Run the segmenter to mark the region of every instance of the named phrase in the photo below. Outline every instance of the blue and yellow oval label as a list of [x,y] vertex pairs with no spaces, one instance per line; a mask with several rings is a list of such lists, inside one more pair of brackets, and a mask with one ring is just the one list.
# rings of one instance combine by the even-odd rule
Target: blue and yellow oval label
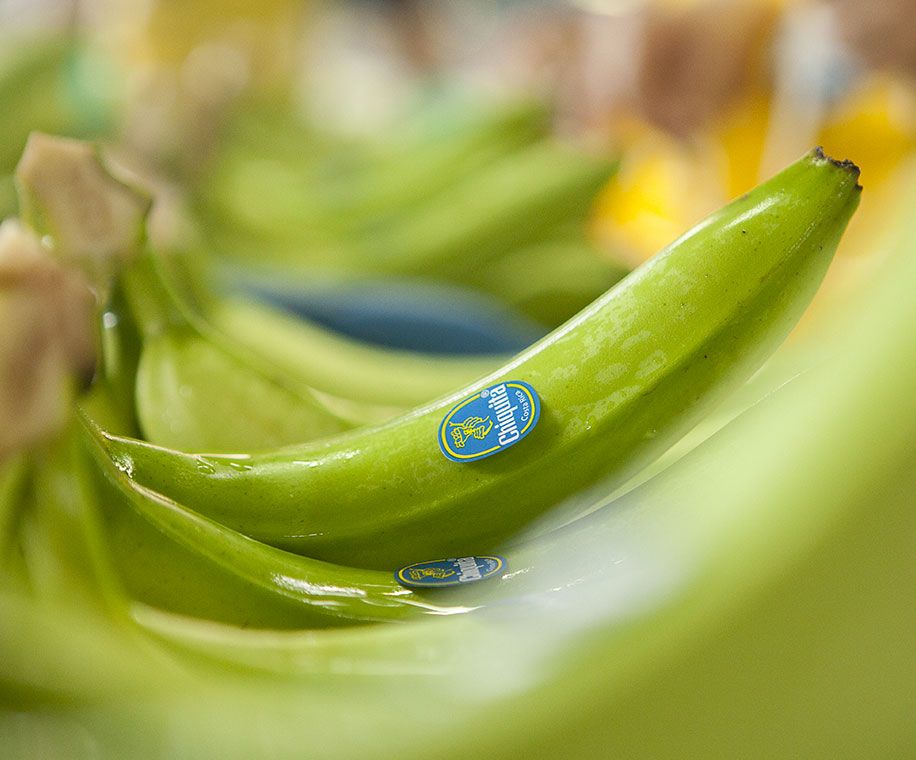
[[438,439],[441,452],[448,458],[457,462],[468,462],[490,456],[517,443],[529,434],[538,421],[540,410],[540,399],[533,387],[526,382],[514,380],[493,385],[466,399],[453,408],[443,419],[438,432]]
[[402,585],[415,588],[455,586],[462,585],[487,579],[502,571],[506,566],[505,558],[497,556],[470,556],[469,557],[442,559],[415,563],[400,569],[395,573],[396,580]]

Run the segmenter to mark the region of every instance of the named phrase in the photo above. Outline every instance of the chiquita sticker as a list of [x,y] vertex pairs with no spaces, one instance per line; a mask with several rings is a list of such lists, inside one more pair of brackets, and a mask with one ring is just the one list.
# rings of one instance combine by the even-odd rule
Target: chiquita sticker
[[493,385],[466,399],[453,408],[444,418],[439,428],[438,439],[441,451],[448,458],[457,462],[468,462],[491,456],[519,442],[529,434],[538,421],[540,409],[539,397],[533,387],[526,382],[514,380]]
[[459,558],[453,558],[420,562],[399,569],[395,574],[396,580],[402,585],[416,588],[454,586],[480,581],[496,575],[506,567],[506,561],[500,556],[471,556]]

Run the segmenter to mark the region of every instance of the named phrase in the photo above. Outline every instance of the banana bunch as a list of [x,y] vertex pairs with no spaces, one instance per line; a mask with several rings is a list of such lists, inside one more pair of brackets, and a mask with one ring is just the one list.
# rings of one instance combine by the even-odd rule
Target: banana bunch
[[[751,193],[726,206],[549,336],[480,380],[391,421],[278,451],[220,456],[170,450],[128,437],[99,433],[99,442],[112,458],[126,463],[132,480],[248,536],[277,547],[344,564],[389,569],[424,556],[450,556],[489,551],[567,495],[598,484],[622,483],[683,435],[723,393],[749,376],[789,331],[823,275],[840,234],[857,204],[856,173],[814,152]],[[516,378],[534,386],[542,400],[543,413],[535,436],[489,461],[456,468],[435,446],[442,417],[459,401]],[[561,466],[564,478],[547,475]]]
[[[305,747],[316,757],[426,758],[430,751],[455,759],[482,745],[504,757],[597,757],[610,748],[630,756],[675,757],[691,754],[727,755],[734,748],[763,757],[775,747],[817,746],[814,756],[869,756],[910,746],[908,722],[889,720],[881,734],[859,727],[862,699],[879,682],[888,704],[909,711],[913,668],[904,654],[912,640],[912,618],[900,585],[913,579],[912,447],[912,353],[899,351],[898,329],[916,323],[912,299],[904,298],[916,275],[909,247],[828,340],[834,360],[785,386],[641,492],[600,511],[617,516],[593,553],[581,548],[575,555],[605,569],[606,582],[566,587],[592,593],[563,608],[513,605],[517,618],[461,616],[440,625],[419,624],[321,632],[254,631],[207,623],[132,604],[130,618],[166,647],[143,649],[124,631],[66,608],[50,611],[11,593],[0,593],[0,656],[4,681],[30,697],[33,710],[0,720],[0,731],[10,758],[31,755],[37,736],[49,756],[71,756],[90,739],[97,754],[157,757],[179,748],[188,755],[294,757]],[[747,662],[741,682],[768,703],[768,711],[754,710],[734,689],[735,668]],[[588,607],[588,640],[557,623]],[[784,685],[800,677],[815,698],[799,718],[798,693]],[[407,710],[414,731],[384,731],[385,722]],[[873,456],[863,456],[861,440],[848,440],[852,431],[873,436]],[[619,589],[635,588],[643,601],[628,604]],[[837,730],[836,715],[849,716],[855,730]],[[853,373],[837,373],[850,354],[857,357]],[[666,583],[649,583],[660,567],[669,567]],[[579,650],[558,664],[555,653],[564,646]],[[821,657],[811,656],[810,641],[828,644]],[[43,651],[41,668],[21,653]],[[521,683],[512,669],[522,661],[528,675]],[[598,717],[581,704],[601,705]],[[675,721],[686,710],[690,728]],[[830,689],[840,678],[849,688]],[[609,724],[605,712],[622,716]]]
[[[169,295],[152,253],[140,253],[120,279],[143,336],[135,378],[137,415],[141,428],[157,445],[104,430],[86,418],[92,449],[119,493],[162,534],[183,547],[185,562],[205,556],[207,544],[256,539],[251,575],[245,576],[240,549],[207,558],[233,560],[233,574],[247,584],[285,595],[276,578],[296,578],[285,594],[330,587],[315,560],[387,572],[422,557],[491,552],[522,527],[567,496],[594,485],[612,490],[655,458],[699,419],[709,404],[752,372],[788,331],[825,270],[836,241],[857,203],[856,172],[815,152],[696,229],[558,331],[483,379],[379,426],[363,426],[352,431],[313,394],[290,399],[268,393],[291,380],[250,359]],[[433,444],[441,418],[456,401],[516,376],[536,387],[545,407],[535,438],[487,463],[456,467]],[[280,425],[307,418],[315,444],[259,454],[188,454],[162,447],[168,435],[230,451],[243,438],[257,446]],[[367,575],[363,593],[354,595],[376,608],[383,605],[365,590],[376,586],[414,610],[413,597]],[[45,203],[44,219],[51,230],[67,228],[51,212],[53,205],[33,183],[28,196],[32,205]],[[537,478],[563,461],[564,479]],[[766,253],[761,252],[763,233],[780,221],[778,233],[769,232]],[[678,303],[669,304],[671,283],[679,284]],[[64,150],[52,152],[56,165],[67,161]],[[750,304],[759,305],[762,315],[747,316]],[[209,539],[189,546],[190,537],[203,535]],[[347,597],[357,585],[339,583]]]
[[[853,373],[836,373],[836,362],[763,375],[734,395],[792,329],[817,287],[859,199],[858,169],[814,151],[702,222],[546,338],[501,365],[461,358],[423,366],[420,358],[352,344],[259,307],[218,298],[191,304],[170,279],[168,265],[146,246],[131,251],[104,299],[101,369],[60,438],[0,466],[0,695],[33,706],[15,721],[0,713],[0,738],[12,757],[26,755],[29,735],[39,735],[52,757],[90,740],[102,755],[264,756],[383,757],[464,756],[476,740],[506,756],[594,757],[611,745],[623,755],[677,756],[670,736],[651,727],[644,704],[664,703],[671,716],[692,703],[739,717],[738,706],[726,700],[725,653],[753,639],[732,620],[771,620],[773,637],[797,637],[807,598],[834,582],[813,552],[849,557],[859,571],[869,567],[828,524],[831,514],[869,530],[877,551],[894,526],[867,520],[875,494],[897,521],[897,547],[913,534],[905,490],[879,489],[887,473],[911,466],[913,353],[896,350],[895,331],[916,322],[907,290],[916,274],[907,255],[822,349],[830,356],[859,356]],[[502,426],[501,388],[530,387],[540,408],[523,437],[489,457],[460,462],[442,455],[445,424],[462,404],[487,402]],[[485,581],[436,589],[398,583],[394,571],[427,559],[498,557],[501,570]],[[62,211],[23,177],[32,222],[68,250]],[[810,588],[774,601],[754,589],[777,587],[790,567],[812,570]],[[298,412],[327,425],[270,449],[278,425]],[[686,694],[671,673],[708,669],[718,691]],[[876,456],[853,461],[860,448],[843,440],[846,419],[871,443]],[[582,700],[627,716],[627,725],[598,726]],[[877,656],[869,660],[902,696],[909,671],[888,672]],[[895,607],[865,598],[876,620],[890,625]],[[423,732],[390,731],[392,716],[403,711]],[[328,398],[361,404],[361,420],[346,419]],[[558,747],[557,714],[582,731]],[[693,750],[718,731],[704,711]],[[849,621],[838,602],[823,613],[841,629]],[[774,709],[792,715],[781,690],[768,687]],[[665,454],[699,425],[684,456]],[[366,411],[385,406],[394,416],[378,424]],[[875,579],[893,578],[906,563],[888,564]],[[855,651],[852,637],[838,637],[837,654]],[[762,716],[747,729],[772,739]],[[833,743],[818,723],[812,733],[827,748]],[[900,621],[891,627],[894,644],[904,642]],[[876,748],[859,734],[856,749]],[[730,397],[731,411],[711,413]],[[655,666],[665,656],[675,670]],[[161,440],[171,434],[191,445]]]

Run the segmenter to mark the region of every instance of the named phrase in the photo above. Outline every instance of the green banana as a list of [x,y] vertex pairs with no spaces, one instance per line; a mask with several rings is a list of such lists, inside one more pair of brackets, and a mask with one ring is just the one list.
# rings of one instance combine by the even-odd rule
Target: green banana
[[[627,548],[635,555],[622,563],[632,567],[640,544],[625,539],[631,526],[638,526],[666,542],[663,557],[692,558],[686,567],[695,567],[696,560],[717,553],[716,547],[728,547],[736,521],[743,522],[742,509],[758,492],[743,485],[756,468],[757,458],[745,452],[763,429],[768,435],[767,445],[757,444],[772,459],[778,450],[772,442],[791,433],[800,412],[817,400],[826,415],[832,406],[819,398],[824,379],[832,374],[832,363],[781,384],[774,393],[701,446],[673,468],[622,499],[602,503],[603,509],[548,537],[557,552],[552,559],[540,539],[508,555],[510,564],[526,590],[532,589],[531,573],[538,570],[558,588],[574,589],[594,580],[594,569],[618,566],[621,554],[608,554],[609,547]],[[136,604],[132,614],[140,625],[183,649],[250,668],[288,676],[324,673],[345,663],[348,673],[406,676],[413,674],[434,675],[461,672],[464,653],[453,646],[468,639],[478,642],[477,652],[490,648],[479,644],[488,630],[479,617],[450,620],[447,629],[416,625],[379,631],[344,631],[328,636],[311,633],[243,631],[170,615]],[[848,401],[854,399],[853,389],[865,382],[873,391],[882,385],[895,388],[897,401],[905,400],[906,381],[914,372],[911,357],[894,359],[901,376],[875,384],[884,362],[870,362],[845,392]],[[741,473],[728,479],[744,495],[732,494],[714,509],[713,483],[731,468],[728,463],[740,464]],[[868,331],[857,324],[863,312],[860,308],[847,323],[853,344],[863,348]],[[906,449],[906,438],[893,434],[883,437],[882,449],[893,459]],[[888,431],[890,400],[896,396],[882,393],[883,428]],[[754,519],[769,522],[774,509],[762,508]],[[843,355],[834,339],[829,354],[835,364]],[[715,520],[697,520],[703,509],[718,515]],[[908,420],[912,418],[913,404],[904,401],[903,412]],[[873,406],[859,402],[859,415],[871,413]],[[752,519],[743,528],[745,535],[756,534]],[[684,502],[696,505],[699,510],[683,510]],[[886,340],[877,353],[889,351],[890,343]],[[848,487],[856,477],[848,476],[842,488]],[[775,418],[781,420],[774,430],[768,427]],[[796,520],[811,521],[811,516],[797,515]],[[683,577],[694,578],[695,571],[690,569]],[[894,308],[898,314],[912,309]],[[791,509],[774,510],[789,515]],[[672,532],[671,523],[682,527]],[[591,572],[580,575],[583,566]],[[796,500],[808,497],[799,492]],[[807,467],[799,460],[798,469]]]
[[471,616],[449,619],[447,627],[442,620],[392,626],[332,629],[315,631],[249,630],[175,614],[138,603],[131,606],[132,619],[144,630],[184,654],[203,657],[251,671],[266,673],[285,679],[299,679],[345,672],[351,677],[441,677],[458,673],[475,651],[479,651],[493,634],[486,622]]
[[[42,609],[0,592],[0,696],[13,712],[0,716],[0,743],[12,757],[30,757],[36,747],[68,757],[76,745],[106,756],[161,756],[179,749],[189,756],[296,757],[304,752],[327,757],[460,758],[487,746],[489,753],[510,758],[624,756],[772,756],[774,745],[788,755],[803,747],[816,757],[879,757],[911,749],[913,613],[904,593],[914,582],[913,435],[915,418],[913,353],[903,342],[916,317],[911,296],[916,269],[910,264],[854,317],[854,340],[843,342],[833,362],[761,413],[735,438],[725,438],[679,490],[677,481],[640,501],[646,512],[668,499],[657,515],[665,537],[703,548],[706,560],[683,591],[623,626],[575,606],[584,627],[560,642],[544,633],[567,616],[546,614],[518,619],[496,639],[477,639],[476,616],[463,616],[427,636],[414,625],[303,634],[253,634],[175,619],[135,606],[137,622],[217,659],[204,678],[173,679],[111,631],[65,609]],[[549,655],[505,679],[497,668],[540,639],[548,639]],[[279,676],[244,678],[219,664],[229,659]],[[458,677],[406,683],[404,672]],[[377,636],[376,661],[356,643]],[[417,731],[389,730],[408,713]],[[452,647],[469,642],[465,655],[451,662]],[[310,674],[294,684],[282,676],[292,671]],[[881,701],[863,712],[863,703],[877,694]],[[193,669],[195,657],[183,657],[182,668]],[[314,669],[331,676],[315,680]]]
[[[215,177],[201,193],[201,214],[211,250],[219,257],[268,259],[316,279],[351,279],[375,274],[444,279],[505,295],[500,289],[501,279],[479,264],[515,254],[516,263],[526,268],[529,293],[515,299],[530,316],[552,327],[568,318],[619,278],[621,270],[590,250],[583,238],[583,219],[595,194],[614,171],[613,163],[590,158],[548,139],[531,144],[530,123],[539,112],[526,103],[485,119],[482,127],[431,142],[424,149],[408,148],[378,165],[344,172],[339,166],[327,176],[289,155],[268,157],[250,149],[237,156],[224,156]],[[534,261],[522,254],[564,225],[575,227],[576,241]],[[333,162],[334,149],[317,165]],[[557,290],[561,296],[551,304],[548,296]]]
[[[322,442],[271,452],[223,457],[182,453],[113,434],[102,437],[106,450],[133,480],[251,537],[317,558],[356,566],[388,568],[420,559],[486,552],[568,494],[599,482],[621,482],[678,438],[720,396],[755,369],[791,328],[816,288],[859,198],[858,170],[850,164],[832,161],[818,149],[704,221],[565,325],[486,378],[457,393],[382,426],[355,431]],[[514,379],[526,380],[539,392],[544,408],[539,426],[523,443],[484,461],[461,465],[444,459],[436,445],[438,425],[454,403],[495,383]]]
[[398,135],[397,144],[367,145],[339,144],[298,131],[289,146],[281,143],[290,126],[271,123],[266,131],[261,123],[252,135],[250,125],[237,125],[206,179],[197,189],[199,211],[212,225],[270,240],[279,236],[302,243],[315,239],[316,228],[344,238],[406,211],[475,172],[506,153],[544,136],[548,126],[547,112],[541,103],[525,102],[504,106],[461,120],[452,120],[445,130],[436,130],[435,138]]
[[[200,539],[193,519],[189,520],[191,547],[174,540],[149,517],[162,512],[174,522],[177,518],[157,501],[150,501],[145,512],[134,508],[136,500],[143,502],[143,494],[126,494],[110,461],[99,466],[95,463],[88,467],[95,507],[100,517],[101,542],[105,549],[111,570],[127,598],[168,610],[246,627],[252,625],[285,628],[314,624],[315,615],[310,607],[298,603],[285,594],[263,588],[237,573],[225,546],[217,546],[216,558],[230,561],[228,570],[209,558],[214,552],[195,552],[193,539]],[[123,407],[133,403],[112,392],[111,386],[121,386],[121,380],[116,374],[99,381],[79,402],[82,410],[114,427],[124,426],[126,418]],[[91,448],[82,455],[91,458]]]
[[[584,589],[604,583],[616,587],[637,582],[643,597],[651,597],[652,587],[637,575],[644,570],[662,578],[683,581],[692,577],[697,563],[719,535],[711,526],[670,534],[665,527],[669,521],[682,519],[680,503],[698,490],[719,462],[742,448],[740,443],[797,393],[793,384],[810,384],[808,377],[795,376],[699,446],[681,461],[623,497],[603,496],[590,506],[588,515],[560,528],[542,527],[537,536],[519,541],[502,551],[510,571],[486,583],[449,591],[449,602],[497,612],[508,604],[515,614],[532,614],[531,610],[571,610]],[[459,674],[480,649],[500,645],[499,616],[487,614],[396,627],[316,632],[242,629],[167,612],[141,603],[131,607],[132,618],[144,629],[182,651],[232,665],[285,678],[299,678],[345,671],[352,675],[442,678]],[[660,539],[667,542],[664,554],[657,549]],[[615,613],[629,615],[625,606]],[[472,648],[461,645],[473,640]],[[667,591],[678,589],[677,581]]]
[[504,362],[504,357],[475,356],[450,357],[379,348],[344,336],[265,305],[237,298],[215,299],[206,310],[206,316],[213,326],[274,366],[333,397],[387,409],[397,414],[441,396],[486,374]]
[[[98,444],[99,432],[86,425],[87,439],[98,464],[121,498],[118,503],[109,504],[107,509],[133,509],[166,537],[196,556],[193,567],[182,561],[174,562],[175,552],[167,552],[161,540],[154,544],[149,566],[142,567],[140,574],[156,593],[175,594],[177,590],[163,586],[162,573],[156,571],[153,562],[162,562],[165,556],[171,556],[170,569],[178,577],[200,570],[210,571],[205,593],[199,599],[209,596],[205,603],[212,605],[214,596],[225,593],[227,580],[232,584],[232,607],[246,626],[266,625],[257,606],[282,601],[268,622],[275,624],[284,617],[298,626],[329,624],[407,620],[424,615],[448,615],[468,611],[463,607],[433,604],[418,594],[397,584],[390,573],[335,566],[263,545],[199,515],[133,481],[118,462],[112,461]],[[116,551],[126,552],[132,563],[149,548],[133,542],[140,536],[150,537],[135,531],[122,533],[111,542]],[[186,587],[178,592],[187,603]],[[199,606],[193,611],[201,615]]]
[[218,452],[272,447],[320,438],[367,424],[383,422],[489,371],[497,364],[497,358],[431,358],[367,346],[256,305],[216,300],[202,315],[195,312],[173,291],[154,254],[148,253],[121,277],[135,318],[144,334],[135,380],[136,413],[145,438],[155,443],[177,448]]
[[[101,310],[100,327],[100,361],[97,374],[93,382],[93,390],[81,399],[82,404],[91,406],[94,414],[106,426],[128,435],[140,435],[139,424],[136,418],[135,399],[136,372],[142,348],[141,333],[130,312],[120,283],[115,281],[110,298]],[[96,400],[106,402],[96,404]]]
[[[160,651],[150,656],[151,647],[138,646],[137,636],[127,636],[123,628],[112,626],[110,620],[92,615],[83,607],[63,601],[52,603],[37,601],[30,595],[0,589],[0,701],[3,705],[28,703],[34,706],[51,700],[59,710],[64,703],[76,704],[88,699],[97,703],[123,697],[149,696],[151,692],[190,688],[196,680],[189,677],[189,664],[176,665],[175,659]],[[75,744],[69,743],[50,757],[72,757]],[[36,737],[32,736],[22,744],[29,746],[20,756],[35,755]],[[4,741],[4,756],[16,758],[15,744]]]
[[[112,569],[128,598],[162,609],[244,627],[298,628],[319,625],[346,625],[349,611],[356,622],[367,622],[358,613],[369,614],[372,601],[388,603],[387,618],[398,616],[398,593],[389,575],[380,579],[377,574],[357,573],[328,583],[329,569],[321,563],[297,563],[298,557],[286,558],[283,553],[258,544],[208,521],[159,496],[135,487],[117,468],[118,463],[98,458],[97,446],[83,428],[84,457],[95,455],[95,465],[92,469],[96,508],[101,516],[101,535]],[[123,368],[115,365],[80,401],[81,412],[116,429],[126,426],[124,408],[133,403],[112,390],[124,386]],[[326,588],[345,594],[347,581],[369,581],[366,589],[350,588],[353,596],[366,598],[367,604],[341,602],[333,595],[319,596],[322,579]],[[386,610],[375,613],[375,619],[386,619]]]
[[520,155],[509,155],[472,180],[455,186],[414,213],[400,225],[389,225],[365,241],[364,251],[357,262],[362,269],[386,274],[434,275],[459,281],[471,271],[508,251],[538,240],[561,224],[584,220],[590,210],[593,198],[614,172],[615,164],[577,153],[566,146],[547,142],[527,149]]
[[217,451],[228,451],[240,447],[260,448],[330,435],[349,429],[358,423],[330,410],[311,389],[295,383],[202,324],[173,323],[160,332],[149,330],[150,322],[140,316],[138,320],[147,330],[137,368],[136,385],[136,405],[138,420],[145,437],[159,444]]
[[[118,394],[135,393],[138,428],[153,442],[183,448],[228,452],[240,447],[260,448],[318,438],[372,422],[381,421],[482,373],[484,363],[444,360],[425,375],[432,380],[430,387],[418,371],[419,358],[401,354],[388,359],[381,350],[359,350],[349,341],[326,338],[316,329],[299,331],[311,337],[307,345],[295,345],[296,352],[312,349],[348,356],[330,358],[333,372],[305,372],[302,363],[286,360],[284,365],[301,370],[290,374],[210,324],[171,284],[164,262],[146,249],[138,253],[147,200],[109,176],[95,152],[87,144],[35,135],[17,169],[22,208],[34,226],[52,235],[58,253],[83,265],[98,277],[102,293],[109,290],[106,280],[110,272],[122,269],[105,316],[106,363],[126,364]],[[360,372],[382,372],[373,379],[383,398],[385,387],[412,387],[420,397],[407,393],[400,401],[348,398],[339,394],[338,387],[353,383]],[[88,233],[81,226],[80,194],[104,197],[114,210]],[[412,384],[401,380],[407,372],[420,375]],[[324,391],[310,385],[313,377],[324,381]],[[456,371],[455,380],[448,382],[447,371]],[[134,348],[139,332],[143,350]],[[356,370],[355,362],[368,364]]]
[[614,171],[614,163],[589,157],[549,140],[501,158],[483,171],[426,200],[396,222],[379,223],[360,235],[345,238],[336,230],[313,230],[311,236],[274,237],[239,233],[236,229],[210,229],[210,246],[222,256],[247,259],[256,253],[259,261],[267,260],[308,271],[313,277],[335,279],[372,274],[414,276],[460,280],[478,266],[509,251],[542,238],[560,225],[577,219],[580,223],[589,211],[592,199]]
[[[688,494],[697,487],[717,460],[735,448],[735,440],[766,415],[774,401],[771,397],[761,408],[743,415],[675,465],[621,498],[605,495],[583,498],[588,515],[556,528],[561,516],[552,517],[545,525],[500,550],[510,571],[485,583],[447,591],[450,604],[478,608],[478,614],[438,620],[428,619],[402,626],[314,631],[249,630],[171,612],[141,603],[132,604],[131,615],[142,628],[182,651],[287,678],[316,676],[344,669],[350,674],[405,677],[418,676],[440,678],[460,674],[479,651],[505,644],[499,623],[514,616],[537,615],[548,609],[570,611],[585,589],[638,582],[643,596],[651,599],[653,588],[637,576],[644,570],[674,581],[690,578],[697,552],[687,553],[688,541],[682,546],[667,546],[663,556],[657,549],[657,541],[667,535],[663,524],[680,501],[671,494]],[[625,617],[630,613],[625,607],[615,613]],[[676,590],[680,584],[673,581],[668,591]],[[471,640],[471,648],[462,645]]]

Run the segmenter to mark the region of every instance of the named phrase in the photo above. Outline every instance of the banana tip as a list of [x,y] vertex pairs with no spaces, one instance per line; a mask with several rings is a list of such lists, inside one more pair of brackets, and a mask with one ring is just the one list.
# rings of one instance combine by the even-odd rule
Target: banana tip
[[816,158],[820,160],[829,162],[833,165],[850,173],[857,181],[857,187],[861,188],[858,182],[859,177],[861,172],[858,166],[853,162],[847,159],[839,160],[833,158],[826,154],[822,146],[817,146],[813,151]]

